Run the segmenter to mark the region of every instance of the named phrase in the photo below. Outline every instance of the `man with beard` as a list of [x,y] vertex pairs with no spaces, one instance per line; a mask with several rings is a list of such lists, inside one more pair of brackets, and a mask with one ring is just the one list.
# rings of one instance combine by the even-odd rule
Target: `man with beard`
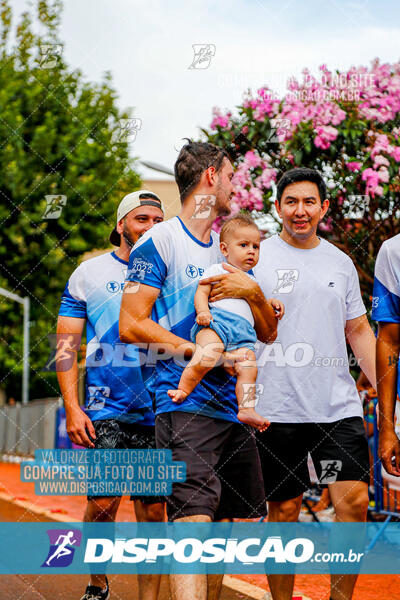
[[[56,361],[58,379],[66,410],[67,430],[71,441],[88,448],[105,449],[142,449],[155,448],[154,417],[151,398],[146,388],[152,370],[139,367],[141,363],[139,349],[122,343],[118,331],[119,312],[130,250],[140,237],[155,224],[163,221],[163,211],[160,199],[151,192],[143,190],[125,195],[118,208],[116,226],[110,236],[110,242],[119,249],[83,262],[72,274],[63,293],[57,327],[58,349],[64,348],[66,339],[73,357],[67,369],[61,360]],[[111,522],[115,520],[121,497],[89,496],[84,518],[84,522]],[[164,517],[163,497],[133,496],[136,519],[142,522],[162,521]],[[85,323],[87,323],[86,378],[86,411],[80,408],[78,400],[78,376],[77,353]],[[82,600],[106,600],[110,594],[106,575],[92,575]],[[138,575],[140,600],[156,600],[158,594],[160,575]]]
[[[190,332],[196,317],[194,297],[200,277],[208,266],[224,261],[219,249],[219,237],[211,228],[217,217],[229,214],[233,172],[232,164],[224,150],[207,143],[188,142],[181,150],[175,165],[175,177],[180,193],[182,207],[180,215],[156,226],[143,237],[131,252],[127,280],[122,301],[120,319],[120,337],[127,343],[152,343],[158,347],[155,376],[156,434],[157,448],[171,448],[173,460],[186,462],[186,481],[174,483],[171,495],[167,497],[168,520],[176,522],[209,522],[215,520],[256,517],[265,514],[265,502],[260,465],[253,430],[238,421],[234,378],[222,366],[212,369],[181,405],[174,404],[167,391],[177,388],[186,360],[191,358],[196,346],[190,341]],[[247,274],[233,269],[229,275],[240,289],[240,296],[246,299],[252,311],[258,338],[267,343],[275,338],[277,326],[273,309],[267,302],[256,282],[249,280]],[[172,574],[170,579],[173,598],[181,600],[213,600],[219,597],[223,575],[184,575]],[[203,357],[206,361],[213,348],[205,348]]]

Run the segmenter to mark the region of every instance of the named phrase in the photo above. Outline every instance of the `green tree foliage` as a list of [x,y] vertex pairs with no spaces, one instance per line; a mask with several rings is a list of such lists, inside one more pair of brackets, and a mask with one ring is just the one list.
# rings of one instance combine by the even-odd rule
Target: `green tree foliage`
[[[116,105],[116,96],[108,74],[100,84],[87,83],[79,70],[70,70],[64,60],[58,31],[61,6],[57,0],[52,3],[42,0],[37,3],[37,24],[29,13],[24,13],[16,29],[15,45],[11,48],[12,12],[6,0],[0,3],[0,215],[1,231],[0,258],[0,287],[31,298],[31,398],[57,395],[58,391],[55,374],[42,371],[49,355],[48,334],[54,333],[61,294],[67,280],[84,252],[109,246],[108,236],[115,222],[116,208],[123,194],[138,188],[140,181],[132,166],[126,139],[119,135],[121,119],[128,119],[131,114],[119,110]],[[0,386],[10,395],[20,399],[22,364],[22,307],[0,295]],[[62,212],[58,218],[44,218],[49,194],[55,196]],[[42,33],[35,33],[38,24]]]

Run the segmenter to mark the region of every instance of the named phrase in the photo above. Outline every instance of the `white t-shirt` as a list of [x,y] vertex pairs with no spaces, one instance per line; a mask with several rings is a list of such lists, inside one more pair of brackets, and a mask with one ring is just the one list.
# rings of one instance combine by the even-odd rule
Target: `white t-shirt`
[[[238,298],[224,298],[224,299],[209,303],[210,308],[215,307],[240,316],[248,320],[253,328],[254,326],[254,320],[252,312],[249,305],[246,300]],[[203,275],[200,279],[200,281],[213,276],[228,273],[230,272],[222,267],[222,264],[213,264],[205,270]],[[254,281],[256,279],[248,273],[245,274]]]
[[317,247],[310,249],[298,249],[284,242],[277,234],[261,243],[259,261],[253,271],[265,297],[276,297],[285,304],[285,315],[278,325],[278,335],[276,341],[268,346],[258,343],[258,383],[262,385],[256,410],[273,422],[297,423],[306,422],[332,422],[344,418],[362,415],[362,407],[354,381],[349,371],[345,334],[346,321],[359,317],[366,312],[361,296],[357,272],[350,258],[332,244],[322,239]]

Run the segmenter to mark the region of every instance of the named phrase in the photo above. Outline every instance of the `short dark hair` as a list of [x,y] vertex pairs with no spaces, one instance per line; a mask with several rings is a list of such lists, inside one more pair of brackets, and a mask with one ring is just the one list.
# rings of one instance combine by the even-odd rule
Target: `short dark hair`
[[238,213],[225,221],[221,229],[220,234],[220,242],[225,241],[228,236],[239,228],[244,227],[253,226],[259,231],[258,227],[254,221],[249,214],[245,213]]
[[309,181],[315,183],[318,187],[321,204],[326,198],[327,192],[325,183],[320,173],[313,169],[303,167],[299,167],[290,170],[284,173],[277,183],[277,199],[280,204],[283,193],[286,187],[291,184],[303,181]]
[[228,154],[224,149],[209,143],[203,142],[193,142],[188,139],[188,143],[182,147],[179,154],[174,167],[175,179],[178,186],[182,204],[185,199],[198,184],[202,173],[212,165],[218,173],[222,165],[224,158],[230,160]]

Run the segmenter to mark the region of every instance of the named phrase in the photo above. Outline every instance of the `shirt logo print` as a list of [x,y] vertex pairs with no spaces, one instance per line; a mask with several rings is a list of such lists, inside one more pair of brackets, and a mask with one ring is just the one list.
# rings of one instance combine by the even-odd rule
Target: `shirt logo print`
[[115,293],[120,291],[120,283],[119,283],[115,281],[109,281],[106,285],[106,289],[111,293]]
[[196,278],[198,275],[198,270],[194,265],[190,264],[188,264],[185,271],[187,276],[191,278]]

